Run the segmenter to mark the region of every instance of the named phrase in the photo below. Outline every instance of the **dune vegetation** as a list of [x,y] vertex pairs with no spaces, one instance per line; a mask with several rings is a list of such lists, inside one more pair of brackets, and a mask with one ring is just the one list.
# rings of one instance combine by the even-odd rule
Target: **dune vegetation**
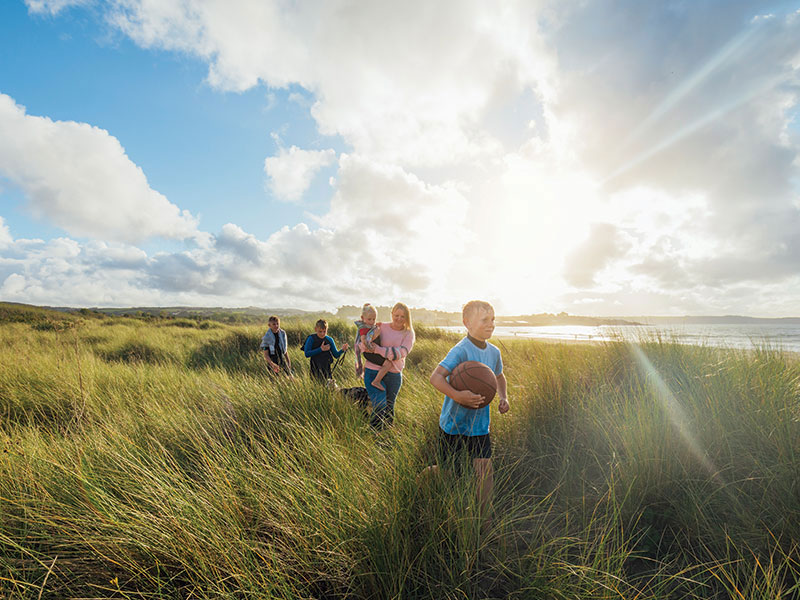
[[[298,344],[313,330],[312,322],[284,321],[297,378],[271,380],[257,348],[266,325],[233,325],[189,319],[140,319],[47,313],[4,306],[0,314],[0,441],[0,598],[631,598],[793,598],[800,588],[800,363],[794,355],[769,347],[750,352],[678,345],[665,339],[586,345],[500,339],[513,409],[505,417],[493,412],[495,495],[492,521],[483,523],[476,516],[474,480],[443,477],[419,488],[415,477],[432,459],[441,400],[427,377],[457,338],[435,329],[418,328],[418,343],[409,356],[394,429],[377,435],[367,426],[362,410],[337,392],[312,384]],[[335,375],[340,386],[357,386],[350,353]],[[340,343],[353,337],[353,325],[333,321],[330,333]]]

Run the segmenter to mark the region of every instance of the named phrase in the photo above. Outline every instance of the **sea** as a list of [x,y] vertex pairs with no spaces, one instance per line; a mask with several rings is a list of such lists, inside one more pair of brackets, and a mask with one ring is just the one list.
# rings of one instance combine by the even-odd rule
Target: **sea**
[[[580,341],[631,341],[662,340],[684,344],[712,346],[735,349],[775,349],[800,353],[800,325],[772,324],[697,324],[663,325],[602,325],[594,326],[572,325],[524,326],[497,326],[493,336],[503,338],[531,338],[547,340]],[[465,327],[443,327],[443,329],[465,334]]]

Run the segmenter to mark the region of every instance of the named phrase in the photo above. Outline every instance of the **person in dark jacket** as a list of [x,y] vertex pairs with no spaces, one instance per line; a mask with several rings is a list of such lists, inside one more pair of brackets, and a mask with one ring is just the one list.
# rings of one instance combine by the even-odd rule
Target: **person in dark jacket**
[[320,318],[315,325],[315,333],[308,336],[304,344],[303,350],[306,357],[310,359],[310,371],[312,378],[322,383],[326,383],[332,379],[331,365],[333,362],[334,358],[339,358],[350,346],[346,343],[342,346],[341,350],[337,349],[336,343],[331,337],[327,335],[328,325],[326,320]]

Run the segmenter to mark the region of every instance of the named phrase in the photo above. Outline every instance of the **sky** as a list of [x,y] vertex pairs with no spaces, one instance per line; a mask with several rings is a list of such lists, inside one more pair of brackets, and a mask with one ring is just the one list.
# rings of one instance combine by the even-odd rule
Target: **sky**
[[4,0],[0,5],[0,300],[42,305],[88,307],[153,306],[223,306],[333,310],[342,305],[406,303],[413,307],[458,311],[468,299],[488,299],[502,315],[556,312],[596,316],[734,314],[774,317],[800,314],[800,2],[715,0],[514,0],[498,3],[469,0],[395,2],[232,0]]

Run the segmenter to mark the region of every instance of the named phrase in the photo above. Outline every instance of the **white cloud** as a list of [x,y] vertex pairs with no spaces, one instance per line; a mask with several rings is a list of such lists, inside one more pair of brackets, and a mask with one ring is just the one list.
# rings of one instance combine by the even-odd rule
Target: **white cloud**
[[591,228],[588,238],[567,257],[565,268],[565,279],[572,285],[579,288],[592,287],[595,283],[595,278],[610,262],[623,256],[630,246],[617,227],[608,223],[594,223]]
[[224,0],[191,1],[170,3],[147,0],[117,0],[109,19],[139,44],[193,53],[209,61],[209,82],[224,90],[244,90],[263,82],[276,88],[299,84],[317,97],[312,112],[322,134],[342,136],[358,153],[385,162],[431,166],[479,156],[497,150],[497,143],[481,126],[482,118],[496,105],[533,87],[542,98],[553,94],[549,79],[554,63],[553,53],[546,48],[538,28],[539,2],[507,2],[502,9],[476,0],[453,0],[441,2],[368,2],[356,6],[345,0],[288,4],[279,1],[241,0],[234,5]]
[[280,148],[278,155],[265,159],[264,169],[270,180],[270,188],[277,198],[284,201],[294,202],[299,201],[310,186],[314,176],[318,170],[333,163],[336,158],[336,152],[331,149],[317,151],[301,149],[292,145],[288,150]]
[[[644,3],[633,0],[611,0],[602,3],[506,2],[499,6],[476,1],[371,3],[195,0],[113,0],[105,6],[107,18],[141,46],[190,53],[209,63],[208,82],[221,90],[244,90],[257,85],[292,88],[291,101],[307,107],[323,135],[340,135],[353,151],[341,156],[330,211],[318,218],[319,229],[291,223],[262,241],[232,223],[186,252],[139,256],[131,250],[100,271],[111,276],[127,265],[137,288],[167,301],[313,307],[348,302],[405,300],[449,309],[472,297],[487,297],[508,313],[590,307],[597,313],[790,312],[798,283],[800,208],[797,188],[800,140],[790,123],[800,88],[797,47],[800,19],[789,17],[756,18],[751,1],[732,0],[721,13],[714,3]],[[333,151],[307,151],[293,146],[264,161],[276,197],[297,202],[318,170],[333,161]],[[8,286],[46,286],[38,266],[15,271]],[[34,242],[8,244],[40,262]],[[87,271],[87,280],[99,290],[98,276]]]
[[47,13],[53,16],[57,14],[64,9],[70,7],[87,5],[91,4],[94,0],[25,0],[26,5],[31,13]]
[[12,237],[10,233],[9,229],[7,225],[5,225],[4,218],[0,215],[0,248],[8,246],[12,241]]
[[[0,296],[6,299],[38,303],[86,306],[101,305],[163,304],[291,306],[310,309],[362,302],[388,303],[400,300],[419,305],[432,295],[447,294],[446,277],[450,267],[449,252],[463,246],[458,237],[463,228],[466,203],[461,194],[452,188],[428,185],[398,167],[375,164],[363,157],[341,156],[339,185],[330,212],[322,217],[323,227],[313,231],[303,224],[282,228],[263,241],[231,223],[199,245],[181,252],[160,252],[149,257],[135,246],[97,242],[82,244],[72,240],[10,240],[9,246],[0,248]],[[383,190],[380,198],[374,195],[375,188]]]
[[55,121],[48,118],[29,115],[7,95],[0,94],[0,173],[24,190],[31,212],[37,217],[48,221],[73,235],[132,242],[152,237],[183,239],[197,235],[196,221],[186,210],[182,211],[161,194],[150,188],[142,170],[129,159],[119,141],[104,130],[84,123]]

